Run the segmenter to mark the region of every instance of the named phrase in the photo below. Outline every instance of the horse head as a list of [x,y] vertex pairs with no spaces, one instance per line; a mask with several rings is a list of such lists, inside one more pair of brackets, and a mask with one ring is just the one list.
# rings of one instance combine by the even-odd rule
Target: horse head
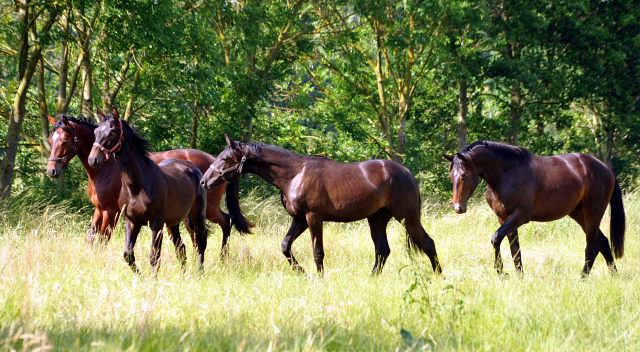
[[242,168],[247,156],[242,150],[240,143],[231,139],[228,135],[224,134],[228,145],[216,158],[204,175],[201,180],[201,184],[205,189],[209,189],[223,182],[229,183],[237,179],[242,173]]
[[122,146],[123,136],[123,129],[122,122],[119,117],[117,109],[114,107],[111,114],[105,115],[98,109],[97,113],[102,119],[98,126],[94,132],[95,136],[95,140],[88,158],[89,165],[95,168],[99,168],[106,159],[107,161],[110,155],[120,150]]
[[455,155],[443,155],[451,164],[449,175],[453,183],[453,196],[452,198],[454,211],[459,214],[466,212],[468,200],[479,184],[479,174],[478,169],[471,158],[460,153],[456,153]]
[[49,121],[55,126],[48,139],[51,146],[51,151],[47,166],[47,173],[49,177],[56,178],[60,176],[63,170],[67,167],[69,162],[77,153],[77,139],[75,125],[69,119],[64,114],[58,122],[53,117],[48,116]]

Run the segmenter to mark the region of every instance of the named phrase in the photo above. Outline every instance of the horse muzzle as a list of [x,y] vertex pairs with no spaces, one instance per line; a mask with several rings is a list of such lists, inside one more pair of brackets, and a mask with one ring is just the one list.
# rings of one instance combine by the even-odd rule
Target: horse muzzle
[[459,214],[465,213],[467,209],[466,210],[466,205],[463,205],[459,203],[454,203],[453,206],[455,212]]

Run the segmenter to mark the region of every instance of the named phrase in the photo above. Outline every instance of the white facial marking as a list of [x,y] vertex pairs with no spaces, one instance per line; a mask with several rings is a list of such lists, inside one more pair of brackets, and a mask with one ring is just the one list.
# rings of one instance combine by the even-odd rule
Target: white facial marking
[[57,131],[53,134],[52,139],[55,143],[60,137],[59,132]]

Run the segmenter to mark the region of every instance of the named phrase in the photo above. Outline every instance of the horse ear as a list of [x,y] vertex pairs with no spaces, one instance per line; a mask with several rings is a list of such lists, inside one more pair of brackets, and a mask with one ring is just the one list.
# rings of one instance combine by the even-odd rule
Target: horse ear
[[112,110],[112,115],[115,119],[119,119],[119,116],[118,111],[116,107],[113,107]]
[[456,153],[456,155],[454,156],[456,156],[464,162],[467,163],[467,161],[465,157],[460,153]]
[[238,143],[235,141],[230,137],[226,134],[224,134],[226,141],[228,145],[229,146],[233,149],[236,149],[238,147]]
[[451,162],[453,162],[454,156],[455,155],[451,155],[443,154],[442,156],[447,160]]
[[63,122],[64,125],[68,127],[69,127],[69,123],[68,119],[66,115],[62,115],[62,118],[61,118]]
[[104,120],[106,116],[104,114],[100,108],[97,108],[96,110],[96,114],[102,119],[100,120]]
[[55,125],[56,121],[57,122],[54,117],[53,117],[49,115],[47,115],[48,117],[48,119],[50,123]]

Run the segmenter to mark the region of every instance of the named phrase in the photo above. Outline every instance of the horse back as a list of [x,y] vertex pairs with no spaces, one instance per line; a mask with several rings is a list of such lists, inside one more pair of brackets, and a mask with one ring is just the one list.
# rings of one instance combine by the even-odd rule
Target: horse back
[[615,182],[615,176],[608,166],[592,156],[580,153],[573,153],[536,158],[538,163],[534,165],[535,189],[535,195],[532,214],[532,220],[541,221],[550,221],[561,217],[571,212],[580,204],[584,207],[600,207],[600,204],[607,204],[611,196]]
[[409,204],[413,207],[419,202],[417,182],[408,170],[401,165],[392,161],[383,159],[349,163],[340,163],[330,159],[310,157],[303,164],[302,170],[293,179],[284,195],[285,206],[293,217],[296,210],[310,211],[325,214],[326,220],[333,221],[353,221],[368,217],[382,208],[388,208],[393,214],[395,209],[402,210]]
[[196,165],[189,161],[180,159],[166,159],[157,164],[162,172],[161,174],[166,186],[167,191],[165,203],[165,223],[170,226],[180,223],[188,214],[197,197],[205,198],[205,193],[199,184],[202,174]]

